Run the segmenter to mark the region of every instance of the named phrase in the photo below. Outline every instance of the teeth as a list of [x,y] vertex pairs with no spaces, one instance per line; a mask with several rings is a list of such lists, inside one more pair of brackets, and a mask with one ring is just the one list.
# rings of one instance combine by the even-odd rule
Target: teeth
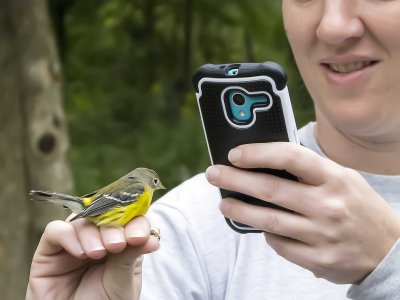
[[331,69],[337,72],[342,73],[348,73],[362,69],[372,64],[371,63],[370,61],[357,61],[359,62],[355,62],[347,64],[328,64]]

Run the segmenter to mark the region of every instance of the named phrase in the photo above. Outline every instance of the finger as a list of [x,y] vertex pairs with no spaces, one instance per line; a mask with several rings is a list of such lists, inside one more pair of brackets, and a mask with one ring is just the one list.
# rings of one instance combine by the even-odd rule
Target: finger
[[100,226],[100,231],[102,242],[108,252],[114,253],[118,253],[122,251],[126,248],[127,244],[126,237],[125,239],[124,229],[119,227],[104,226]]
[[45,229],[38,246],[36,252],[41,255],[46,256],[50,256],[54,255],[58,253],[64,249],[73,256],[77,258],[85,258],[86,256],[83,248],[80,242],[72,225],[63,221],[57,220],[58,221],[53,221],[48,224]]
[[271,233],[265,233],[264,235],[268,244],[271,246],[278,255],[293,263],[302,267],[309,270],[314,270],[315,264],[313,261],[316,255],[312,247],[305,243],[296,240]]
[[266,232],[276,234],[295,239],[307,243],[313,242],[315,230],[315,227],[310,220],[301,215],[277,209],[246,204],[242,201],[230,198],[228,198],[221,201],[220,208],[225,217],[232,219],[236,221]]
[[313,212],[311,210],[314,202],[312,190],[313,186],[282,178],[267,174],[240,169],[221,165],[215,165],[208,168],[206,172],[206,177],[210,183],[224,189],[235,191],[251,196],[264,201],[269,202],[296,212],[307,215]]
[[242,145],[235,148],[230,151],[228,157],[232,164],[241,168],[269,168],[281,170],[285,170],[299,178],[304,182],[314,185],[319,185],[325,182],[329,179],[337,164],[329,160],[302,146],[287,142],[275,142],[273,143],[263,143]]
[[53,221],[48,224],[45,229],[37,248],[32,261],[31,272],[30,278],[47,276],[52,273],[55,276],[59,274],[64,274],[74,270],[85,264],[85,259],[87,257],[72,225],[62,221]]
[[79,240],[85,252],[89,258],[94,259],[99,259],[105,256],[107,252],[103,244],[99,228],[97,226],[85,219],[79,219],[69,223],[73,225]]
[[143,216],[139,216],[132,219],[130,222],[126,224],[125,229],[125,236],[127,241],[129,245],[136,246],[142,245],[147,242],[147,241],[150,237],[150,230],[151,232],[150,224],[147,219]]

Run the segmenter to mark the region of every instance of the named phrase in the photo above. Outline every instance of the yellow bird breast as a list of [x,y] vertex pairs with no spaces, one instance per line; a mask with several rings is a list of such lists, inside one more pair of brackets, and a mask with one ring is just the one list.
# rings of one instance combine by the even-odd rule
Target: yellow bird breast
[[145,192],[138,197],[137,201],[129,205],[125,206],[119,206],[115,207],[104,213],[98,216],[90,217],[90,220],[98,226],[104,225],[111,226],[123,226],[127,224],[130,220],[137,216],[144,215],[147,211],[151,203],[152,196],[152,192],[146,189],[145,188]]

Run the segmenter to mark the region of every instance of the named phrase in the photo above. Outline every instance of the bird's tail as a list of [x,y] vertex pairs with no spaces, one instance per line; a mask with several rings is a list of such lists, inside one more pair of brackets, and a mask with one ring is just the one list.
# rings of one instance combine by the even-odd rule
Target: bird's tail
[[70,209],[71,211],[75,213],[79,213],[83,210],[84,206],[84,205],[81,198],[80,197],[63,194],[59,193],[43,191],[37,191],[33,190],[29,193],[31,201],[32,200],[39,201],[47,201],[55,203],[63,206]]

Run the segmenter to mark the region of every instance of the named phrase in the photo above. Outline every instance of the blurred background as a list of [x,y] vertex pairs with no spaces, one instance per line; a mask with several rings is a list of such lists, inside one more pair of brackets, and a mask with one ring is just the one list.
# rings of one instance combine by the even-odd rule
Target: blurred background
[[51,220],[65,218],[68,212],[50,205],[32,203],[27,196],[30,189],[41,189],[81,195],[96,189],[120,177],[135,167],[144,166],[155,169],[169,189],[195,174],[204,171],[209,164],[209,160],[191,80],[194,70],[204,63],[255,62],[274,60],[286,68],[289,78],[289,87],[297,121],[298,128],[313,118],[312,106],[294,63],[283,29],[278,0],[218,0],[79,0],[0,0],[0,283],[1,299],[24,299],[31,258],[44,227]]

